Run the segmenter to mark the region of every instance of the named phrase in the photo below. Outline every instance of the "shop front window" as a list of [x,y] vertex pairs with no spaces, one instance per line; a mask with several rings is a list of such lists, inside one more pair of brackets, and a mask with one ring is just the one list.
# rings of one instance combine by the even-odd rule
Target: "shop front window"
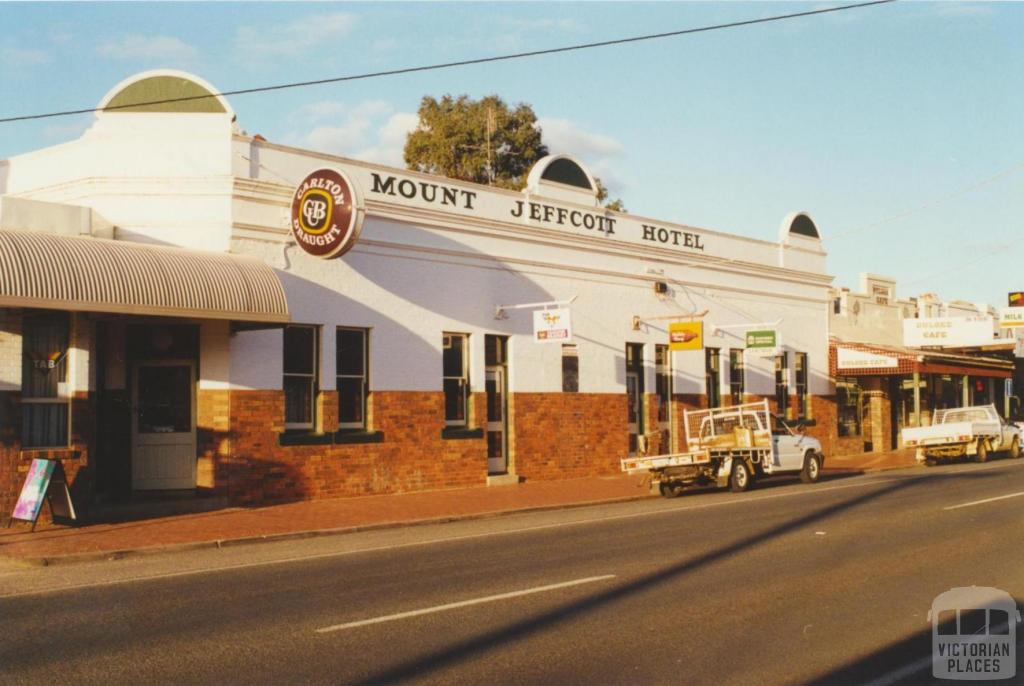
[[862,389],[854,378],[836,378],[838,437],[860,437],[862,433]]
[[22,444],[23,448],[66,447],[69,443],[70,403],[66,387],[68,372],[67,356],[69,344],[69,316],[65,313],[54,312],[42,314],[27,314],[23,321],[22,376]]
[[317,390],[318,362],[318,327],[297,325],[284,328],[284,361],[285,429],[310,429],[314,428],[315,397]]

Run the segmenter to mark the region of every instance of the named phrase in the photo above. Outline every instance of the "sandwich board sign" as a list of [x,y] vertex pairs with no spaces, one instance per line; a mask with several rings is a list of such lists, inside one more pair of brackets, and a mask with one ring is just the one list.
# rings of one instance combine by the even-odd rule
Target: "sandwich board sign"
[[44,500],[49,502],[52,516],[75,520],[76,516],[60,461],[37,458],[33,460],[21,492],[8,525],[15,519],[32,522],[34,531]]

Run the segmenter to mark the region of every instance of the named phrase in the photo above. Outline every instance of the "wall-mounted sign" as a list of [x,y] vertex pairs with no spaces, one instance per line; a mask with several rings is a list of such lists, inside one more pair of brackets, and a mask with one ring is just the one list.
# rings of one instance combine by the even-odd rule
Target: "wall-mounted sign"
[[676,322],[670,323],[668,327],[669,337],[669,347],[671,351],[694,350],[699,350],[703,348],[703,323],[699,321],[692,322]]
[[533,313],[534,341],[540,343],[567,343],[572,341],[571,311],[567,308],[556,308],[558,309],[536,310]]
[[754,330],[746,332],[746,349],[757,349],[770,348],[774,349],[777,345],[777,338],[775,330]]
[[964,347],[990,344],[994,337],[995,328],[993,318],[986,316],[972,316],[968,317],[950,317],[907,319],[903,320],[904,345],[911,347],[941,346],[950,347]]
[[898,358],[871,352],[840,347],[837,351],[837,369],[842,370],[871,369],[893,369],[898,368]]
[[1004,328],[1008,328],[1024,326],[1024,306],[1018,307],[1008,307],[1000,309],[1000,326]]
[[329,258],[344,254],[354,245],[359,236],[365,211],[356,193],[354,185],[343,172],[333,169],[318,169],[307,176],[299,185],[294,194],[291,209],[291,229],[296,241],[304,251],[318,257]]
[[1013,307],[1024,306],[1024,291],[1019,292],[1012,292],[1008,293],[1008,306]]

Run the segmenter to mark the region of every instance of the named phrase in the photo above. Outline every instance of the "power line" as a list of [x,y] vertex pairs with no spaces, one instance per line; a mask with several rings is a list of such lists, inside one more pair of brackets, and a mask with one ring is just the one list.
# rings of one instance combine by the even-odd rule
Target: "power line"
[[[235,90],[199,95],[140,102],[103,108],[104,111],[198,100],[219,97],[265,92],[406,74],[503,61],[646,41],[798,18],[892,3],[897,0],[872,0],[872,1],[761,18],[713,25],[695,28],[552,48],[510,54],[374,72],[361,74]],[[98,112],[101,108],[84,108],[82,109],[0,118],[0,124]]]
[[830,237],[831,240],[841,240],[858,233],[873,230],[887,223],[901,219],[921,211],[935,207],[955,198],[968,194],[973,191],[999,180],[1024,168],[1024,162],[1020,162],[991,176],[978,180],[967,186],[951,192],[931,199],[915,207],[910,208],[868,224],[846,230]]

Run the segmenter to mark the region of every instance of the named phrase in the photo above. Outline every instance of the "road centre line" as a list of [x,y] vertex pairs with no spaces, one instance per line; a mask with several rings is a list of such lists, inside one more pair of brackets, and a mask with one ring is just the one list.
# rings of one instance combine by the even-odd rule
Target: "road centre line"
[[[804,488],[756,497],[742,497],[695,505],[668,507],[640,512],[545,524],[494,531],[356,549],[236,564],[217,567],[147,575],[4,594],[0,594],[0,599],[50,594],[64,591],[103,587],[137,582],[152,581],[211,573],[234,571],[252,568],[327,559],[365,553],[380,552],[452,542],[456,542],[590,524],[652,516],[683,511],[702,509],[740,503],[754,503],[764,500],[808,495],[893,482],[900,479],[890,477],[834,486]],[[963,472],[986,471],[998,468],[1019,465],[1024,466],[1024,460],[1010,464],[1004,463],[988,464],[950,472],[950,477]],[[932,474],[937,477],[946,475]]]
[[1017,497],[1024,496],[1024,491],[978,500],[942,508],[945,511],[953,510],[1002,500]]
[[614,573],[600,576],[583,578],[570,581],[515,591],[415,610],[341,624],[333,625],[316,629],[316,633],[327,633],[364,626],[431,614],[474,605],[493,602],[597,582],[615,578]]

